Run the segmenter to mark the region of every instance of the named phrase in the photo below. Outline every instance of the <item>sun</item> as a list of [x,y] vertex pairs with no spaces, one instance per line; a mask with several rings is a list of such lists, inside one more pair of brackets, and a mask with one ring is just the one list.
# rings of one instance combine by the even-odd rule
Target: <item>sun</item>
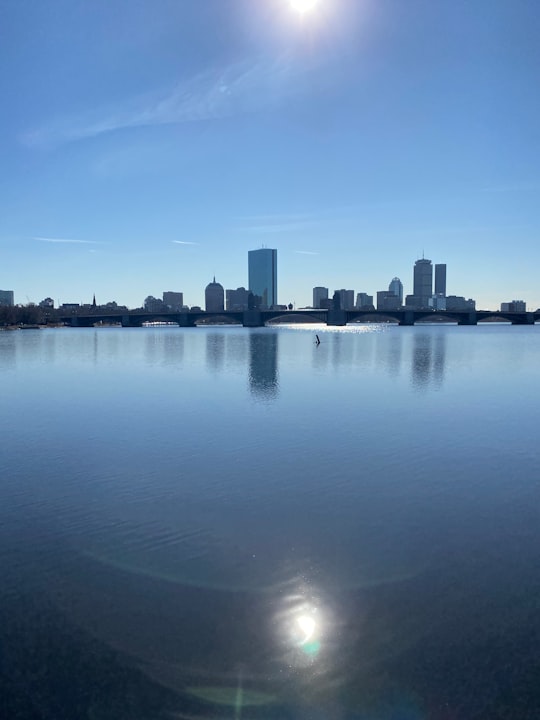
[[303,14],[308,13],[314,10],[319,3],[319,0],[290,0],[291,8],[299,13]]

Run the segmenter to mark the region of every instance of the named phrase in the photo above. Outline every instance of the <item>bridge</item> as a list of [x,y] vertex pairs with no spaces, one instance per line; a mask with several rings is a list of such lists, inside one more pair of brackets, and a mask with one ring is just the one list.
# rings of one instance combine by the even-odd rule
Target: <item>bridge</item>
[[351,323],[372,323],[391,322],[403,326],[412,326],[417,323],[428,322],[440,323],[451,322],[460,325],[476,325],[480,322],[492,321],[509,322],[514,325],[532,325],[536,322],[540,322],[540,310],[533,312],[504,312],[484,310],[442,311],[403,309],[386,311],[378,310],[260,310],[209,312],[204,311],[164,312],[155,313],[138,310],[130,311],[101,311],[97,309],[91,312],[66,314],[58,317],[58,321],[73,327],[93,327],[97,325],[120,325],[124,327],[140,327],[148,323],[169,323],[184,327],[194,327],[207,324],[233,324],[245,327],[262,327],[269,324],[292,323],[316,323],[331,326],[344,326]]

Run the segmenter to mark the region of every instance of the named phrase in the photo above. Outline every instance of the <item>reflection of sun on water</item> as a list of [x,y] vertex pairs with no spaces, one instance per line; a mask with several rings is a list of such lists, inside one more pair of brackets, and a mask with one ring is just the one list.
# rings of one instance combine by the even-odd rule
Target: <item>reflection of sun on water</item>
[[318,601],[313,597],[300,592],[285,599],[284,603],[278,614],[278,626],[282,635],[285,653],[290,667],[300,667],[313,662],[320,653],[323,637],[328,629],[321,614]]

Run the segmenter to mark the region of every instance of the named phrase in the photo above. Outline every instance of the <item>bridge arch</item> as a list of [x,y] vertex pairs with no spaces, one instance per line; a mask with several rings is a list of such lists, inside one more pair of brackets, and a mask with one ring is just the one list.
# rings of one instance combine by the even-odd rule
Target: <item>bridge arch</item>
[[224,325],[231,326],[242,325],[243,318],[242,317],[242,313],[233,314],[229,313],[225,314],[215,313],[217,314],[206,315],[197,317],[194,322],[195,326],[199,326],[203,327],[207,325]]
[[312,312],[306,313],[291,311],[282,311],[268,317],[267,313],[265,317],[265,325],[268,326],[283,324],[319,324],[326,323],[326,316]]
[[178,320],[174,318],[165,316],[151,316],[143,319],[141,323],[141,327],[145,327],[157,325],[168,326],[178,326]]
[[414,324],[432,324],[459,324],[460,318],[451,312],[443,311],[438,312],[434,311],[419,312],[417,311],[414,317]]
[[349,311],[347,314],[347,324],[379,324],[383,323],[394,324],[399,324],[400,320],[400,317],[393,315],[391,311],[385,312],[384,314],[379,311],[371,311]]
[[515,316],[514,318],[510,315],[496,311],[492,313],[487,313],[477,314],[478,322],[485,323],[491,323],[495,322],[507,324],[512,324],[515,320]]

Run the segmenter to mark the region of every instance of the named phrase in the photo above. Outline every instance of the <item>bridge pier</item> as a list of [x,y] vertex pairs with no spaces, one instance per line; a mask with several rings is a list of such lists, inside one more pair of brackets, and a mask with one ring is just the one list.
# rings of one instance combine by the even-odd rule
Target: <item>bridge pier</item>
[[472,311],[467,313],[461,317],[458,321],[458,325],[464,325],[473,326],[477,325],[477,316],[476,311]]
[[328,310],[327,315],[327,326],[345,326],[347,323],[347,314],[345,310]]
[[402,326],[414,326],[414,311],[410,310],[406,310],[403,314],[402,318],[399,321],[399,325]]
[[175,319],[177,320],[179,327],[187,328],[188,327],[196,327],[195,318],[187,313],[181,313]]
[[253,327],[260,327],[264,326],[263,316],[261,312],[257,310],[248,310],[243,312],[242,317],[242,323],[244,327],[252,328]]
[[534,313],[530,312],[525,313],[520,313],[520,315],[516,317],[511,319],[512,325],[535,325],[535,317]]

